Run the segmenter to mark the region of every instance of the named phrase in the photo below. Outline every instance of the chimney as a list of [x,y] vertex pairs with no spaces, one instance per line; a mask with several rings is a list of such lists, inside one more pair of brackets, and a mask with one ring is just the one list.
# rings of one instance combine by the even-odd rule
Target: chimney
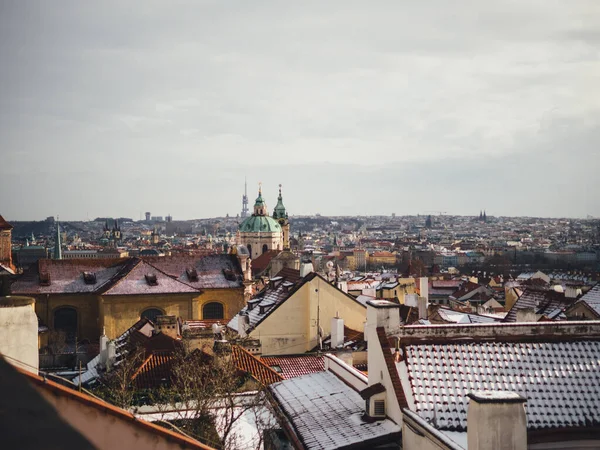
[[300,266],[300,277],[303,278],[314,271],[312,263],[308,262],[310,263],[301,263]]
[[343,319],[339,318],[339,313],[336,312],[336,316],[331,319],[331,348],[334,349],[343,346],[344,340],[344,323]]
[[423,277],[419,278],[419,284],[420,296],[425,298],[428,303],[428,278],[426,277]]
[[470,399],[467,416],[467,446],[469,450],[497,449],[508,450],[527,450],[527,419],[524,404],[527,400],[515,392],[505,391],[476,391],[468,394]]
[[239,313],[238,320],[238,329],[239,335],[241,338],[245,338],[248,336],[249,320],[249,316],[247,311],[243,311]]
[[411,307],[418,307],[418,294],[406,294],[404,297],[404,305]]
[[108,370],[112,369],[113,364],[115,363],[116,357],[116,346],[114,341],[109,341],[107,345],[107,355],[106,366]]
[[367,300],[367,323],[365,337],[369,340],[377,341],[376,329],[379,327],[384,327],[386,332],[389,333],[400,328],[400,305],[391,301],[380,299]]
[[105,334],[105,329],[103,326],[103,331],[101,336],[100,337],[100,362],[104,365],[106,365],[108,357],[108,339],[106,335]]

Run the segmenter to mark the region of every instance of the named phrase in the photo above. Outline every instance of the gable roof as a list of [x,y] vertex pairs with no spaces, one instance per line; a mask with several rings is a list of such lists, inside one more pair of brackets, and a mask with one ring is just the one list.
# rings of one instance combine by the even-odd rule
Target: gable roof
[[516,322],[517,315],[517,311],[530,308],[534,310],[536,314],[541,314],[548,315],[558,310],[562,311],[575,300],[565,297],[564,293],[558,292],[551,289],[536,289],[531,287],[524,290],[522,294],[516,301],[503,320],[503,322]]
[[232,345],[232,360],[239,369],[250,374],[256,380],[265,386],[284,380],[283,377],[262,361],[253,356],[252,354],[242,347],[237,345]]
[[162,271],[144,260],[137,259],[133,267],[128,270],[107,288],[102,291],[102,295],[127,295],[150,294],[185,293],[198,293],[197,289],[183,282],[172,278]]
[[334,289],[338,291],[352,301],[357,303],[366,308],[366,306],[351,296],[330,283],[314,271],[302,278],[295,281],[295,275],[296,271],[290,272],[285,272],[282,270],[286,276],[278,276],[271,278],[268,285],[260,292],[247,302],[247,305],[231,319],[227,326],[235,331],[239,333],[239,321],[241,316],[248,316],[248,321],[249,327],[246,332],[251,332],[281,305],[288,299],[292,297],[300,288],[317,277],[324,281]]
[[589,308],[593,312],[600,318],[600,283],[598,283],[589,291],[580,298],[575,304],[581,303],[585,303]]

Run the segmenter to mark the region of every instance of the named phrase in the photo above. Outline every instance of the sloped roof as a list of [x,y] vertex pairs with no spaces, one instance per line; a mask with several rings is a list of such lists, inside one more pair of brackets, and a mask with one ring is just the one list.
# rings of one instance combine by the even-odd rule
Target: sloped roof
[[265,364],[276,371],[278,367],[281,371],[280,374],[283,379],[288,379],[313,373],[325,371],[324,362],[324,355],[291,355],[289,356],[279,356],[261,357],[261,361]]
[[285,417],[306,449],[341,449],[360,444],[362,449],[377,442],[398,442],[400,438],[400,427],[388,419],[372,422],[363,422],[364,401],[359,394],[330,372],[326,371],[289,379],[272,385],[269,388]]
[[535,310],[536,314],[542,314],[546,315],[558,309],[563,310],[575,301],[565,297],[564,293],[557,292],[551,289],[527,288],[516,301],[502,322],[516,322],[517,315],[517,311],[530,308]]
[[[178,280],[175,280],[154,266],[142,260],[137,260],[136,265],[132,268],[110,287],[102,292],[103,295],[127,295],[150,294],[185,293],[198,293],[197,289],[189,285]],[[155,277],[156,283],[149,283],[146,277],[150,275]]]
[[549,342],[460,342],[445,344],[421,344],[407,345],[403,348],[409,378],[404,388],[411,390],[415,405],[414,411],[428,421],[436,420],[438,430],[465,431],[467,423],[468,392],[479,390],[492,390],[513,391],[526,398],[528,429],[600,426],[600,341],[593,340]]
[[141,432],[147,432],[152,433],[162,438],[179,444],[182,449],[188,448],[193,449],[202,449],[211,450],[211,448],[201,443],[183,435],[145,421],[136,417],[129,412],[98,399],[63,386],[50,380],[19,369],[16,369],[27,378],[30,383],[41,389],[49,391],[56,396],[67,397],[71,400],[92,408],[103,414],[109,414],[117,420],[125,421],[131,426],[138,429]]
[[268,250],[256,258],[252,260],[251,266],[253,275],[255,276],[265,271],[269,265],[272,259],[279,254],[280,250]]
[[258,359],[242,347],[236,345],[232,345],[232,360],[239,369],[250,374],[255,379],[263,385],[266,386],[283,380],[282,376],[267,365],[263,361]]
[[174,360],[173,352],[169,351],[154,351],[148,355],[142,364],[134,374],[132,380],[138,388],[147,389],[153,389],[162,386],[169,385],[171,381],[172,368]]
[[590,309],[591,309],[600,317],[600,283],[597,284],[589,291],[578,300],[577,303],[582,302],[586,303]]
[[[40,259],[35,266],[12,284],[11,291],[15,294],[48,294],[71,293],[90,293],[99,291],[113,282],[119,273],[127,268],[133,262],[129,260],[100,259],[94,260],[82,260],[78,259],[60,260]],[[96,284],[86,284],[82,272],[93,272],[96,277]],[[41,285],[40,280],[46,276],[51,282],[47,285]]]
[[0,230],[12,230],[14,227],[9,223],[0,215]]
[[[243,277],[237,258],[232,255],[207,255],[202,257],[183,255],[173,257],[149,258],[99,259],[95,260],[81,259],[57,260],[41,259],[12,285],[12,293],[20,294],[105,293],[113,295],[198,292],[202,289],[215,288],[243,288]],[[93,272],[97,278],[95,284],[86,284],[83,277],[83,272]],[[145,274],[155,274],[159,283],[155,286],[150,286],[145,279]],[[187,272],[192,268],[196,271],[197,279],[191,281]],[[50,280],[46,285],[42,285],[41,279]]]
[[500,319],[487,316],[483,316],[478,314],[468,313],[457,311],[450,309],[441,307],[436,310],[441,319],[449,323],[491,323],[500,321]]

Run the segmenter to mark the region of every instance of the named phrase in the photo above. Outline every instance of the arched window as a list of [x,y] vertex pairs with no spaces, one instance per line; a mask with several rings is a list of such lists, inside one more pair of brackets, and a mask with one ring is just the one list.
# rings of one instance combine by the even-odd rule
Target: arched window
[[62,331],[66,333],[66,338],[68,342],[74,342],[77,336],[78,321],[76,308],[71,307],[61,307],[54,310],[54,329],[58,331]]
[[262,252],[263,254],[267,252],[268,251],[268,247],[267,244],[264,244],[262,248]]
[[165,315],[165,312],[160,309],[156,308],[151,308],[144,310],[141,314],[141,318],[145,318],[148,319],[154,323],[156,322],[156,317],[160,315]]
[[252,256],[252,247],[249,243],[247,246],[248,251],[250,255],[251,258]]
[[211,302],[204,305],[202,313],[204,319],[224,319],[224,308],[222,303],[216,302]]

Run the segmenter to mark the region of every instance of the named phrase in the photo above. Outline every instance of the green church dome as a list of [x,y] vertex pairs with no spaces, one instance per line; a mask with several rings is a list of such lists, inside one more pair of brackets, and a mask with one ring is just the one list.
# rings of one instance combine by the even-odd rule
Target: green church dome
[[239,229],[240,232],[281,232],[281,227],[277,221],[270,217],[266,216],[253,215],[253,216],[247,218],[240,224]]

